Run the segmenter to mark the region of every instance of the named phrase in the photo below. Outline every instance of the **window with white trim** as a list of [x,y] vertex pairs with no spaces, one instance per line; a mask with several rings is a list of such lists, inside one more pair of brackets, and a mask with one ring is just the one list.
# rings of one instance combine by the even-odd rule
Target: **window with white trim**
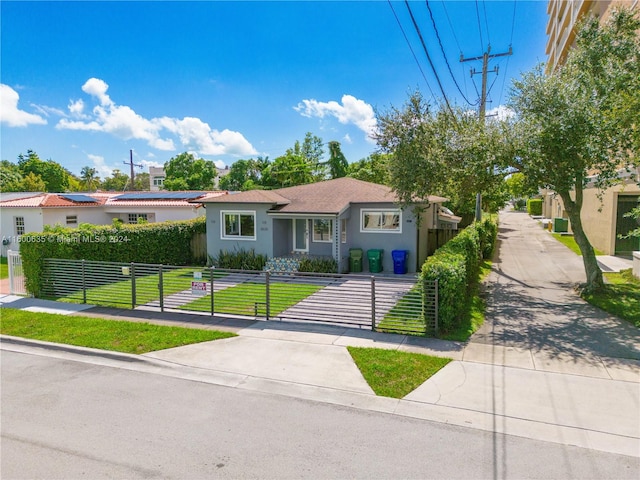
[[347,241],[347,219],[341,219],[341,243],[346,243]]
[[333,240],[331,238],[332,224],[332,220],[328,219],[313,219],[313,242],[322,242],[329,243]]
[[153,177],[153,185],[155,186],[162,187],[164,184],[165,177]]
[[129,215],[128,213],[128,223],[131,224],[136,224],[140,222],[141,221],[147,222],[148,220],[148,214],[144,213],[140,213],[138,214],[134,213],[130,213]]
[[226,239],[241,239],[256,240],[255,225],[256,215],[254,211],[221,211],[221,223],[222,227],[221,234],[221,238]]
[[391,233],[401,233],[401,211],[398,209],[383,210],[379,209],[361,209],[361,232],[366,233],[372,232]]
[[18,236],[25,234],[25,222],[24,217],[20,216],[18,217],[14,217],[15,234]]

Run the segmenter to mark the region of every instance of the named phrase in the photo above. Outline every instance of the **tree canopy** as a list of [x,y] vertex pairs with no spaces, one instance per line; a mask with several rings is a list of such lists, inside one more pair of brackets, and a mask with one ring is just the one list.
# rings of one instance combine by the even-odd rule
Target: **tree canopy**
[[184,152],[172,158],[164,164],[164,168],[166,176],[164,183],[164,189],[173,191],[180,190],[208,190],[214,188],[214,181],[217,175],[215,165],[212,161],[208,161],[201,158],[196,159],[194,155],[190,153]]

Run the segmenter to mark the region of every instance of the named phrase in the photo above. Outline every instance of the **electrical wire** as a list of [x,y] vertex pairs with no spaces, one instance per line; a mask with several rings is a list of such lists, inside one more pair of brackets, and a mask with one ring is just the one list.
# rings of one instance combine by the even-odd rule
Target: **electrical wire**
[[[504,93],[504,89],[508,71],[509,65],[510,55],[506,62],[504,74],[501,87],[499,99],[499,106],[502,102],[503,95]],[[516,11],[517,1],[515,0],[513,2],[513,9],[512,20],[510,40],[509,44],[511,49],[512,45],[515,26]]]
[[407,44],[420,71],[425,82],[430,92],[433,99],[436,100],[436,96],[431,88],[429,83],[417,57],[405,32],[392,4],[391,0],[388,0],[388,3],[401,30]]
[[483,7],[485,22],[487,37],[488,44],[490,47],[491,43],[489,29],[488,21],[487,17],[486,6],[486,2],[487,1],[483,0]]
[[411,9],[408,0],[405,0],[405,4],[407,8],[413,23],[414,27],[417,32],[426,55],[439,87],[442,94],[447,107],[451,114],[453,115],[453,111],[450,104],[443,87],[438,74],[433,63],[422,34]]
[[435,34],[437,39],[449,73],[458,91],[462,96],[465,101],[470,105],[477,105],[477,103],[472,103],[466,96],[461,89],[453,73],[450,65],[448,61],[442,41],[438,31],[433,13],[429,3],[429,0],[425,0],[426,4],[432,23]]
[[478,0],[475,0],[476,12],[477,19],[481,46],[481,50],[484,51],[484,45],[482,32],[480,16],[478,2]]

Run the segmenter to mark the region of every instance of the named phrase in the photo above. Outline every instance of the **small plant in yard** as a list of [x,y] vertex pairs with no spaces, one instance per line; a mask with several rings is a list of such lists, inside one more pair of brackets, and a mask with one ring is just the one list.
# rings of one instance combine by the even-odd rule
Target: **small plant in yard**
[[604,273],[607,282],[603,289],[589,293],[583,293],[581,297],[591,304],[598,307],[631,323],[640,328],[640,279],[635,278],[632,274],[632,270],[628,269],[617,273]]
[[395,398],[402,398],[414,390],[451,361],[449,358],[434,357],[421,354],[374,348],[346,347],[365,379],[377,395]]
[[306,257],[306,256],[301,258],[299,264],[298,271],[302,272],[323,273],[337,273],[338,269],[337,262],[332,258],[320,258]]
[[237,336],[235,333],[178,327],[114,320],[109,320],[91,317],[33,312],[2,307],[2,321],[0,325],[0,333],[7,335],[106,350],[138,354],[196,343]]
[[267,256],[262,254],[257,254],[254,249],[247,250],[243,249],[237,249],[239,250],[229,251],[220,250],[220,251],[217,257],[209,256],[209,263],[219,268],[225,269],[252,270],[258,271],[263,269],[267,261]]

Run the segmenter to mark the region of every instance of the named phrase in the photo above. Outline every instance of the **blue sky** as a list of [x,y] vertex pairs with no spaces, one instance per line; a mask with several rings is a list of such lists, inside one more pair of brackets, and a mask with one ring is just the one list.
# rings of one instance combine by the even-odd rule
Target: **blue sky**
[[[0,158],[16,162],[18,154],[33,149],[44,159],[53,159],[78,175],[83,166],[95,166],[103,178],[116,168],[128,173],[129,149],[133,150],[135,163],[158,166],[185,150],[223,166],[242,158],[266,156],[273,160],[310,131],[327,142],[337,140],[350,163],[374,153],[376,146],[369,136],[376,126],[376,112],[402,106],[409,92],[417,88],[434,104],[442,100],[440,90],[404,1],[359,1],[209,2],[116,1],[104,2],[15,2],[1,1]],[[490,74],[489,110],[505,103],[511,79],[545,61],[546,1],[429,1],[443,47],[456,82],[469,101],[476,103],[481,75],[470,76],[470,69],[481,70],[481,62],[460,62],[460,53],[466,57],[481,56],[490,43],[493,54],[513,49],[513,56],[496,58],[488,66],[499,67],[498,75]],[[465,101],[450,76],[424,0],[408,2],[449,102],[475,109]]]

